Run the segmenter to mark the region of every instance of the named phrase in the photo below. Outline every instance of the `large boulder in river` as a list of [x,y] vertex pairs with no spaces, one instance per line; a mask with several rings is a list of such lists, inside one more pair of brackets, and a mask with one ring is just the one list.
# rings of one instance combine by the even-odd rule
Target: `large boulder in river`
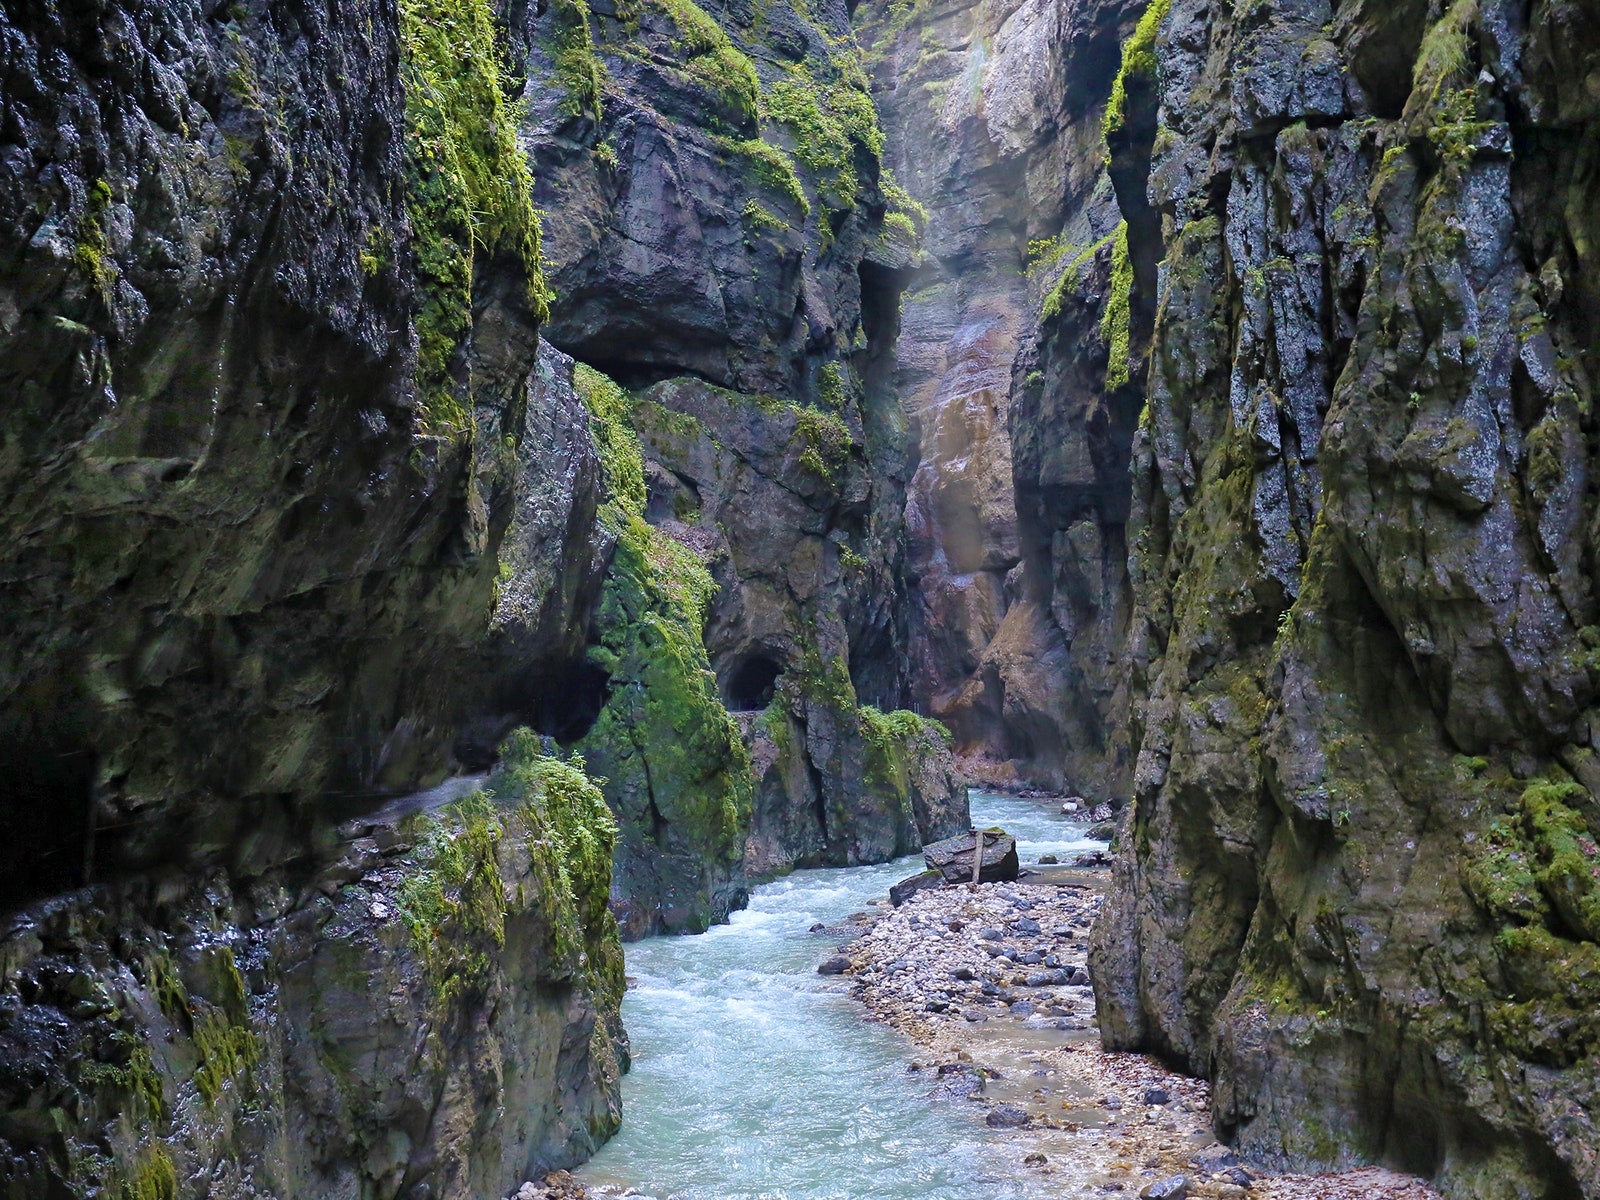
[[925,846],[922,852],[929,869],[939,871],[946,882],[955,883],[972,881],[976,841],[981,836],[983,844],[981,866],[977,882],[993,882],[1014,880],[1018,877],[1020,866],[1014,838],[999,828],[980,831],[972,831]]

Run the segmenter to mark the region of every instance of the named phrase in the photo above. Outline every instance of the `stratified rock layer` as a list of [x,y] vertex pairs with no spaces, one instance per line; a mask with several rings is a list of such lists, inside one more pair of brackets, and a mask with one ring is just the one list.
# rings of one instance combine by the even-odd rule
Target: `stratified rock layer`
[[1144,45],[1132,45],[1108,144],[1128,232],[1123,360],[1141,375],[1142,313],[1153,319],[1143,409],[1134,443],[1131,534],[1134,808],[1091,959],[1107,1043],[1148,1049],[1213,1080],[1217,1128],[1246,1152],[1286,1166],[1384,1160],[1437,1178],[1452,1195],[1479,1198],[1598,1196],[1600,928],[1596,926],[1595,651],[1592,377],[1596,368],[1597,28],[1593,11],[1571,3],[1307,4],[1233,9],[1177,0],[1153,10]]

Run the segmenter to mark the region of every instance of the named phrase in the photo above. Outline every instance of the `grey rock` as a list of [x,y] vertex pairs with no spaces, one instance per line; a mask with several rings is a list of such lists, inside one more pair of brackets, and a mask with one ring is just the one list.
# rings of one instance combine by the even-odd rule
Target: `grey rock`
[[892,904],[897,907],[903,904],[913,896],[922,891],[944,886],[944,877],[939,871],[928,870],[909,877],[892,886],[889,893]]
[[816,973],[823,975],[840,975],[849,971],[851,967],[851,961],[847,956],[837,955],[824,960],[816,969]]
[[1184,1200],[1189,1194],[1189,1179],[1185,1176],[1179,1175],[1149,1184],[1140,1193],[1141,1200]]
[[1021,1108],[1010,1105],[998,1105],[990,1108],[985,1117],[986,1124],[993,1128],[1019,1128],[1027,1125],[1030,1119],[1029,1114]]
[[1002,830],[995,829],[961,834],[923,847],[924,859],[930,869],[940,871],[948,883],[972,882],[973,878],[975,847],[980,836],[983,843],[978,882],[986,883],[1016,879],[1020,869],[1015,840]]

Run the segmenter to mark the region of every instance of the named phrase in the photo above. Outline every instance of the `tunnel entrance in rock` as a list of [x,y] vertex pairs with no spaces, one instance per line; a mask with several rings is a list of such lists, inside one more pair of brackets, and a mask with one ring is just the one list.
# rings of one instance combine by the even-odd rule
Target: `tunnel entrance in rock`
[[0,824],[9,832],[4,849],[0,851],[0,909],[9,909],[41,895],[57,893],[84,885],[92,880],[93,839],[91,826],[96,769],[92,755],[78,743],[46,735],[36,728],[23,730],[0,731]]
[[729,674],[723,687],[723,701],[730,711],[754,711],[765,709],[771,702],[775,694],[776,683],[783,670],[782,665],[770,656],[758,653],[744,658],[737,663]]
[[589,733],[609,699],[612,691],[611,677],[608,673],[588,660],[580,660],[574,663],[547,670],[526,681],[521,695],[510,697],[510,706],[518,715],[518,719],[539,734],[550,737],[564,745],[578,741]]

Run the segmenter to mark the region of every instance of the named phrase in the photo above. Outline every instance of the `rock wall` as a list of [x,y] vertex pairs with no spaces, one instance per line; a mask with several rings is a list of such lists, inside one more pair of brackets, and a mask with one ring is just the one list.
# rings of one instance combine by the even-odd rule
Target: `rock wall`
[[[0,571],[0,810],[6,830],[0,904],[11,911],[0,951],[0,1189],[9,1195],[236,1196],[394,1193],[496,1197],[541,1166],[576,1163],[616,1126],[621,946],[606,906],[612,826],[582,773],[547,762],[496,810],[411,824],[377,817],[341,830],[341,818],[443,774],[480,701],[497,591],[502,639],[532,662],[579,653],[595,583],[567,544],[588,539],[597,500],[593,448],[552,472],[543,457],[589,439],[587,415],[526,386],[546,305],[526,163],[512,138],[500,57],[525,42],[486,5],[414,1],[398,6],[122,4],[2,8],[0,372],[12,401],[0,417],[4,550]],[[502,581],[498,548],[514,515],[521,520]]]
[[[509,142],[472,143],[471,181],[463,176],[468,131],[504,110],[486,10],[444,45],[397,26],[394,6],[132,4],[6,7],[0,184],[0,385],[11,398],[0,417],[0,626],[0,808],[8,831],[0,874],[9,903],[113,871],[179,862],[258,869],[306,851],[327,797],[395,791],[443,774],[471,676],[463,667],[493,601],[497,543],[510,514],[512,471],[498,447],[520,435],[542,299],[525,167]],[[407,104],[402,76],[434,70],[448,56],[470,94],[444,115]]]
[[749,882],[795,866],[869,862],[904,853],[966,821],[964,794],[940,737],[894,711],[907,701],[903,495],[915,453],[889,370],[898,331],[898,300],[917,236],[903,197],[880,181],[882,134],[844,6],[655,3],[556,5],[535,18],[527,74],[538,83],[522,129],[532,157],[554,300],[547,340],[580,364],[571,380],[597,417],[611,500],[601,520],[617,541],[578,685],[594,706],[559,734],[584,753],[623,822],[615,893],[626,936],[704,927],[743,903]]
[[1145,396],[1132,443],[1130,666],[1135,805],[1091,958],[1106,1042],[1147,1049],[1213,1080],[1218,1132],[1267,1163],[1302,1166],[1383,1160],[1438,1178],[1449,1195],[1481,1198],[1599,1196],[1594,885],[1600,874],[1592,706],[1596,695],[1592,396],[1595,361],[1596,28],[1592,9],[1566,2],[1219,6],[1177,0],[1155,4],[1127,48],[1107,137],[1128,238],[1112,271],[1111,319],[1100,326],[1102,352]]
[[[1117,225],[1118,216],[1101,156],[1099,113],[1117,65],[1121,35],[1130,31],[1138,9],[1125,3],[1027,3],[865,4],[857,19],[873,60],[874,82],[896,180],[927,212],[922,255],[905,297],[897,362],[899,387],[920,428],[921,456],[907,499],[910,569],[915,581],[911,649],[918,706],[950,725],[960,750],[1012,761],[1034,778],[1102,797],[1117,789],[1118,767],[1108,748],[1109,704],[1084,701],[1126,619],[1113,597],[1121,584],[1121,514],[1083,494],[1124,491],[1112,461],[1097,476],[1085,450],[1082,412],[1040,411],[1063,392],[1036,369],[1039,313],[1064,269]],[[1086,520],[1095,527],[1088,544],[1066,532]]]
[[11,918],[0,948],[0,1185],[6,1195],[230,1198],[413,1195],[490,1200],[547,1171],[586,1159],[617,1127],[627,1044],[621,1029],[622,950],[607,904],[614,826],[599,791],[576,766],[537,754],[538,740],[524,733],[510,747],[488,793],[427,809],[398,805],[341,829],[341,857],[319,871],[270,873],[245,882],[218,873],[192,881],[76,892],[23,910]]

